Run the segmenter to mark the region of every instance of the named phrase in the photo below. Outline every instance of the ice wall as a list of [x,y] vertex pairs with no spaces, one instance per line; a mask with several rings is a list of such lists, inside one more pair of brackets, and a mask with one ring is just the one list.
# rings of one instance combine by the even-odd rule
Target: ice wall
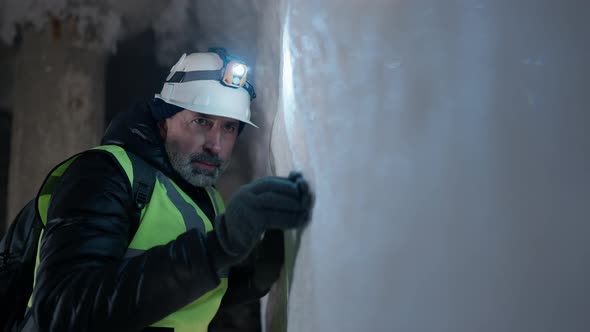
[[284,1],[279,16],[281,29],[279,110],[271,138],[276,172],[284,175],[292,167],[301,168],[312,181],[317,197],[313,220],[300,239],[290,240],[294,248],[299,247],[292,271],[284,276],[290,286],[287,314],[275,310],[267,326],[294,331],[584,331],[590,330],[590,244],[590,204],[590,135],[588,131],[587,89],[589,85],[588,4],[582,1],[437,1],[433,0],[405,1]]

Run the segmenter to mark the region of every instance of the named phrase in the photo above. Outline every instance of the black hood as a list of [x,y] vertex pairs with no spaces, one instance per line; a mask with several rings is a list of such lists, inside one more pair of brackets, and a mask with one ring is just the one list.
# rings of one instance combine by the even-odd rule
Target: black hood
[[173,169],[170,163],[161,137],[156,122],[152,116],[152,108],[158,106],[152,102],[145,102],[137,105],[131,110],[117,114],[108,127],[101,141],[101,145],[116,145],[141,157],[147,162],[168,176],[178,181],[180,177]]

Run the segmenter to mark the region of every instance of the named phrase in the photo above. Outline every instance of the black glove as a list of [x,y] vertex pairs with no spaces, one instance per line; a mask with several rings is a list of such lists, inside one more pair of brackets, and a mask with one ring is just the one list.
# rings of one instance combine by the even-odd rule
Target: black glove
[[216,219],[215,224],[215,237],[225,256],[221,259],[215,259],[214,265],[218,271],[238,262],[246,257],[260,239],[261,235],[267,230],[272,229],[285,230],[303,226],[309,218],[312,205],[312,196],[307,183],[300,173],[291,173],[288,178],[276,177],[265,177],[254,181],[240,188],[232,197],[225,213]]

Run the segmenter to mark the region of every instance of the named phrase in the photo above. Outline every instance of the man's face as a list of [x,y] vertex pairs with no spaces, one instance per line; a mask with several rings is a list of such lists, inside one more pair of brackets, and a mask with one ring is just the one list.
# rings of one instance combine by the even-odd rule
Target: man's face
[[164,140],[166,152],[173,167],[181,176],[185,180],[194,186],[205,187],[213,185],[221,173],[229,166],[231,155],[238,134],[239,121],[229,118],[204,114],[188,110],[184,110],[160,123],[160,132]]

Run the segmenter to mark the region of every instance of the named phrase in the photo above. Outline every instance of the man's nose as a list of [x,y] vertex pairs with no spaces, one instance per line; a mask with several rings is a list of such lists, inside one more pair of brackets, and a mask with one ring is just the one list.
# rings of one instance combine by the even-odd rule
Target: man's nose
[[221,149],[221,131],[219,127],[218,126],[214,126],[207,132],[206,139],[204,146],[204,149],[208,151],[212,155],[216,156],[220,153]]

